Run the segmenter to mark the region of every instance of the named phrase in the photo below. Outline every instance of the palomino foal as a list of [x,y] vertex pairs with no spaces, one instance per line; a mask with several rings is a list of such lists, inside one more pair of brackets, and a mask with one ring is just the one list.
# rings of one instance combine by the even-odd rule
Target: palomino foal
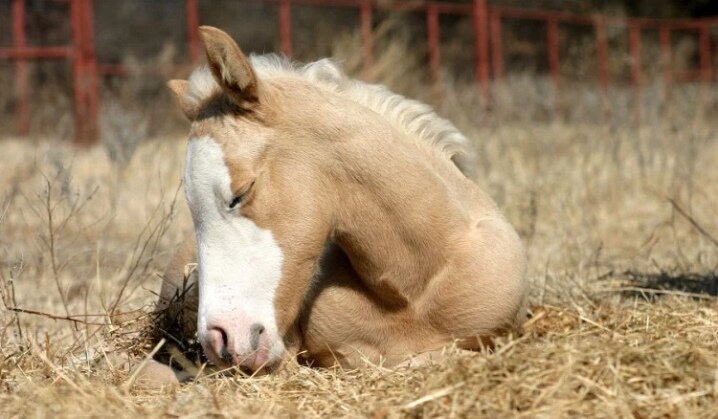
[[[188,81],[174,80],[169,83],[187,117],[192,121],[185,165],[185,195],[194,220],[199,278],[198,336],[209,359],[220,365],[238,365],[250,370],[276,367],[284,357],[301,351],[317,365],[359,366],[363,359],[396,364],[417,353],[432,353],[453,342],[466,349],[480,348],[482,340],[517,328],[524,319],[527,289],[524,250],[519,238],[488,195],[464,174],[472,165],[467,140],[447,121],[437,117],[429,107],[394,94],[384,88],[350,80],[327,59],[298,68],[275,56],[246,57],[228,34],[208,26],[199,30],[207,53],[208,69],[197,69]],[[178,257],[171,271],[178,272],[194,255]]]

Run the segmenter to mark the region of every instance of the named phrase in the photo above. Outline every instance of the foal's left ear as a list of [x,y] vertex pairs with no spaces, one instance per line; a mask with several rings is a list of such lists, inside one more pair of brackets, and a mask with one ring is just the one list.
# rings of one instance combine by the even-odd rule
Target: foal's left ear
[[191,121],[195,119],[199,110],[197,104],[189,98],[188,94],[189,86],[189,82],[185,80],[171,80],[166,83],[170,90],[174,93],[181,108],[186,117]]
[[209,26],[200,26],[199,31],[200,37],[205,47],[208,64],[215,79],[222,88],[239,104],[249,101],[256,101],[258,97],[257,88],[257,79],[249,61],[234,40],[226,33],[219,29]]

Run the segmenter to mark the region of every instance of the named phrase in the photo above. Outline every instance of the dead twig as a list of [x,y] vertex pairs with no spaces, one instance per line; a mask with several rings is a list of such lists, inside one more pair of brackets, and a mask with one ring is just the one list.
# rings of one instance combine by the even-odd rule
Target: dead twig
[[57,320],[70,321],[79,324],[88,325],[107,326],[103,323],[87,322],[87,321],[75,318],[73,317],[82,317],[82,315],[72,315],[60,316],[52,314],[29,309],[25,309],[14,307],[7,307],[8,310],[16,313],[20,313],[41,316],[49,318],[53,320]]
[[718,248],[718,240],[714,237],[707,231],[691,216],[684,211],[677,203],[674,199],[670,198],[669,197],[669,201],[674,209],[688,221],[697,231],[711,242]]
[[119,291],[109,311],[112,315],[116,311],[122,299],[129,284],[136,274],[140,267],[142,272],[146,272],[154,258],[159,248],[160,241],[167,232],[176,213],[176,206],[181,186],[181,182],[175,191],[174,195],[167,211],[163,212],[156,224],[152,225],[155,216],[165,204],[163,199],[154,210],[150,218],[137,237],[130,259],[130,266],[123,280]]
[[708,300],[718,300],[718,296],[714,296],[709,294],[695,293],[673,290],[656,289],[640,287],[633,287],[628,286],[624,287],[620,287],[605,289],[598,289],[593,292],[599,293],[632,292],[646,294],[672,295],[677,296]]
[[[24,261],[21,260],[19,265],[16,270],[10,270],[10,280],[6,279],[4,272],[0,269],[0,298],[6,310],[11,307],[17,306],[17,301],[15,287],[15,281],[22,272],[24,267]],[[18,335],[21,341],[23,340],[23,329],[18,314],[15,312],[14,320]]]
[[52,182],[45,176],[46,186],[46,194],[43,201],[47,223],[48,235],[48,241],[47,245],[50,253],[50,259],[53,277],[58,292],[66,315],[69,315],[69,309],[67,299],[62,287],[60,280],[57,259],[55,226],[54,221],[54,211],[55,207],[52,203],[52,192],[53,194]]

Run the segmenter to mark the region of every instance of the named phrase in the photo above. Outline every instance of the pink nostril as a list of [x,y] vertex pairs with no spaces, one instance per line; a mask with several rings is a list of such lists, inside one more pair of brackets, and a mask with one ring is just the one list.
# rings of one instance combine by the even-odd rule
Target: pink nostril
[[203,338],[203,344],[207,357],[217,365],[238,365],[254,370],[261,368],[267,361],[269,352],[269,345],[266,328],[261,323],[250,323],[248,328],[247,323],[231,322],[228,328],[222,327],[215,323],[210,323]]
[[259,349],[259,345],[261,336],[265,331],[264,326],[258,323],[254,323],[250,328],[250,341],[251,349],[255,351]]
[[229,363],[231,360],[231,355],[230,355],[227,347],[228,343],[228,339],[226,331],[224,329],[217,327],[213,327],[208,331],[207,336],[207,341],[212,351],[216,356],[224,361]]

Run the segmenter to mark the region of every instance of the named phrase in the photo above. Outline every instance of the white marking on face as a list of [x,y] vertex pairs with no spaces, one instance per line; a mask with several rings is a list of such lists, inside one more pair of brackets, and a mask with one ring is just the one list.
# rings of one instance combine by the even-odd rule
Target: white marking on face
[[198,332],[200,340],[204,346],[209,328],[218,327],[226,330],[229,350],[239,356],[252,353],[250,327],[257,322],[264,326],[268,348],[267,359],[271,362],[279,359],[284,351],[282,339],[278,336],[274,304],[274,297],[280,280],[283,255],[270,230],[260,228],[252,220],[241,215],[241,205],[233,210],[228,207],[233,198],[230,175],[221,146],[209,136],[190,139],[187,150],[185,166],[185,195],[193,218],[198,248],[199,291]]

